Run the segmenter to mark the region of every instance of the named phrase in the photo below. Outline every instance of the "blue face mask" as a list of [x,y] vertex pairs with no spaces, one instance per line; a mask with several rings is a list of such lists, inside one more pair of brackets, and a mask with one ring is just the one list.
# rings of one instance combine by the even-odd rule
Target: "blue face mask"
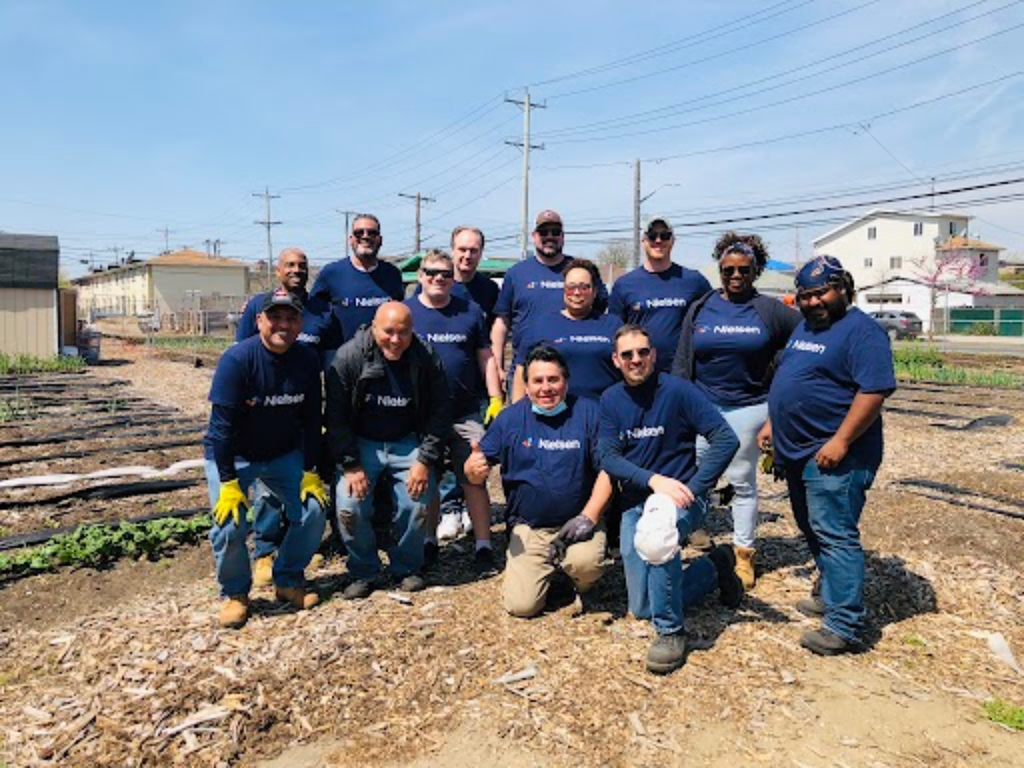
[[549,417],[558,415],[567,409],[566,401],[564,399],[553,407],[549,409],[542,408],[535,403],[531,404],[532,411],[536,414]]

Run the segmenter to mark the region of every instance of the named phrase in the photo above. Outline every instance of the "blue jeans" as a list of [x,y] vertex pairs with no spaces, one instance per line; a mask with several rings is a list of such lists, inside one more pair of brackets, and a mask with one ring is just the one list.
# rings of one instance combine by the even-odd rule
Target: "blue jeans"
[[380,575],[382,567],[372,523],[374,488],[384,472],[383,480],[390,483],[394,502],[393,519],[397,542],[388,553],[391,573],[398,578],[417,573],[422,569],[427,503],[433,494],[435,481],[431,471],[428,489],[416,501],[409,496],[406,484],[411,469],[417,460],[419,441],[413,434],[397,442],[384,442],[358,438],[360,462],[369,483],[368,494],[360,501],[348,494],[345,487],[344,474],[340,470],[336,488],[336,501],[342,537],[348,551],[348,570],[354,579],[372,581]]
[[[305,585],[304,569],[317,549],[323,536],[325,517],[320,504],[310,497],[304,505],[299,500],[299,486],[303,472],[303,457],[301,451],[293,451],[274,459],[251,463],[236,457],[236,470],[241,490],[247,494],[254,481],[260,479],[283,504],[288,523],[273,568],[274,584],[285,588]],[[252,585],[250,560],[246,544],[250,521],[243,514],[238,525],[230,516],[223,525],[212,524],[209,536],[215,560],[216,573],[222,596],[247,595]],[[207,459],[205,467],[211,506],[216,504],[220,491],[220,478],[215,462]]]
[[796,523],[804,535],[821,576],[821,596],[826,608],[823,625],[846,641],[858,641],[866,625],[863,592],[865,565],[859,529],[859,521],[868,491],[875,477],[875,469],[858,465],[847,456],[835,469],[821,469],[812,457],[806,463],[786,467],[786,478]]
[[[626,580],[629,612],[639,619],[650,619],[659,635],[679,633],[683,630],[683,615],[685,610],[701,601],[710,592],[717,587],[717,572],[712,562],[705,556],[692,561],[684,570],[679,552],[665,564],[652,565],[644,561],[636,551],[634,541],[637,524],[643,511],[643,505],[638,505],[622,512],[620,548]],[[680,508],[678,512],[677,528],[681,540],[689,535],[699,512]],[[700,505],[699,500],[690,507]]]

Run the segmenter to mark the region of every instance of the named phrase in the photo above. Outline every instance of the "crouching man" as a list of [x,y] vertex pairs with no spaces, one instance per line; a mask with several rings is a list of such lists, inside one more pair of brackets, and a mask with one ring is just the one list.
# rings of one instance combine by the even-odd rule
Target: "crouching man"
[[452,430],[452,402],[440,357],[413,333],[413,320],[408,306],[391,300],[377,308],[371,327],[358,330],[339,350],[327,374],[327,438],[338,472],[336,500],[342,535],[348,550],[348,570],[351,578],[342,595],[347,599],[363,599],[371,594],[383,572],[373,527],[374,487],[385,482],[392,493],[396,544],[388,551],[390,572],[404,591],[414,592],[426,587],[422,575],[426,509],[435,483],[434,474],[441,464],[443,448]]
[[578,594],[586,593],[603,574],[606,540],[602,515],[611,497],[612,487],[608,476],[599,470],[596,452],[599,417],[596,403],[568,395],[568,366],[559,351],[543,343],[529,350],[523,368],[527,397],[499,414],[465,464],[465,474],[471,483],[485,483],[491,465],[500,464],[511,530],[503,583],[503,607],[515,617],[533,617],[543,610],[552,578],[559,567],[571,578]]
[[221,627],[240,628],[248,620],[252,572],[246,542],[249,527],[247,497],[250,486],[259,478],[283,503],[288,523],[272,573],[277,598],[300,610],[311,608],[320,601],[317,595],[306,590],[304,570],[320,543],[324,529],[327,489],[314,470],[320,446],[321,394],[319,357],[313,349],[295,342],[302,327],[303,308],[299,299],[282,287],[267,296],[257,317],[258,334],[227,349],[217,366],[209,396],[213,408],[204,441],[205,467],[214,520],[210,533],[220,591],[225,600],[218,615]]

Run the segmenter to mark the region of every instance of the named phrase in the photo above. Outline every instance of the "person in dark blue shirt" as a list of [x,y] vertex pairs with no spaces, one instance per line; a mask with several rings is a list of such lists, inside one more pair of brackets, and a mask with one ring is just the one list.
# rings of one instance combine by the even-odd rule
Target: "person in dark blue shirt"
[[395,265],[377,259],[383,243],[379,219],[371,214],[358,214],[353,222],[349,240],[352,256],[332,262],[321,270],[310,292],[312,297],[329,303],[340,324],[343,342],[351,339],[359,328],[370,324],[378,307],[391,300],[401,301],[404,297],[404,288],[400,271]]
[[[692,383],[656,370],[656,353],[648,331],[637,325],[623,325],[616,334],[614,360],[625,380],[606,390],[600,401],[600,437],[601,467],[622,486],[616,500],[621,512],[621,548],[630,612],[639,619],[651,618],[658,635],[647,655],[647,669],[658,674],[667,674],[684,664],[686,652],[683,618],[685,608],[699,601],[717,586],[723,606],[737,607],[743,596],[743,584],[735,574],[735,558],[731,547],[723,545],[683,569],[678,546],[689,534],[693,511],[735,454],[739,440],[717,410]],[[643,545],[650,520],[656,516],[664,522],[652,531],[665,546],[653,551]],[[697,465],[694,445],[699,434],[710,443],[703,462]]]
[[493,323],[494,311],[499,295],[499,287],[493,280],[477,271],[482,258],[485,242],[484,234],[480,229],[464,226],[458,226],[453,230],[450,243],[452,252],[455,279],[451,295],[462,298],[467,298],[478,304],[484,312],[489,333]]
[[559,568],[571,578],[579,595],[586,593],[603,574],[606,540],[602,515],[613,493],[609,477],[598,468],[597,448],[598,410],[595,402],[567,394],[569,371],[564,359],[555,348],[541,344],[530,350],[525,361],[526,397],[501,412],[465,464],[465,474],[471,482],[483,485],[492,465],[499,464],[507,503],[507,517],[511,527],[503,585],[503,607],[515,617],[533,617],[543,610],[552,578]]
[[[446,447],[457,483],[462,486],[475,540],[474,566],[479,576],[495,572],[490,535],[491,513],[490,502],[486,489],[469,483],[463,472],[463,466],[470,453],[471,443],[479,441],[484,433],[483,399],[489,395],[488,414],[497,415],[503,404],[499,381],[489,345],[483,311],[476,303],[454,296],[452,290],[454,274],[452,257],[444,251],[432,250],[423,255],[418,276],[421,292],[405,301],[411,312],[414,330],[420,338],[431,345],[442,361],[453,404],[453,429]],[[426,554],[431,552],[430,543],[437,547],[436,534],[440,502],[436,494],[430,501],[428,512]],[[461,514],[453,513],[458,515],[457,525],[461,528]]]
[[[276,275],[281,287],[296,296],[303,305],[302,328],[296,342],[311,347],[319,353],[321,368],[328,362],[327,351],[336,349],[341,343],[340,324],[327,301],[311,297],[306,290],[309,272],[307,256],[300,248],[290,247],[280,251],[276,267]],[[267,492],[265,486],[257,482],[254,487],[252,512],[254,540],[253,545],[253,585],[259,588],[272,583],[273,556],[284,535],[287,521],[282,515],[280,501]],[[257,316],[273,291],[255,294],[247,302],[236,329],[236,343],[258,334]],[[336,520],[332,511],[328,511],[328,518],[337,536]]]
[[[534,323],[543,323],[563,309],[564,270],[572,259],[563,253],[564,231],[561,216],[553,210],[543,210],[537,217],[533,235],[535,258],[529,258],[512,266],[505,275],[494,312],[496,317],[491,331],[492,349],[504,385],[506,365],[505,348],[510,330],[512,335],[512,353],[511,370],[524,361],[526,352],[521,340],[529,332]],[[607,292],[604,283],[600,282],[595,300],[595,310],[602,314],[607,308]]]
[[673,229],[665,217],[655,217],[649,221],[642,241],[645,254],[644,264],[614,281],[607,311],[624,322],[640,325],[650,333],[658,358],[658,371],[669,372],[675,354],[684,315],[691,304],[712,290],[709,282],[697,271],[683,267],[670,259],[675,241]]
[[794,331],[783,352],[769,392],[769,419],[757,437],[761,447],[773,446],[776,461],[783,465],[794,515],[818,567],[820,581],[810,598],[799,601],[796,608],[805,614],[823,619],[821,629],[803,633],[800,644],[819,655],[831,655],[862,650],[865,626],[864,589],[864,555],[858,524],[867,495],[883,456],[881,409],[885,400],[896,388],[890,340],[879,324],[852,305],[854,297],[854,280],[835,257],[820,255],[805,264],[796,277],[796,301],[805,321]]
[[248,529],[246,493],[254,481],[260,479],[284,505],[288,525],[272,570],[277,598],[304,610],[317,604],[319,598],[305,587],[304,570],[319,545],[323,532],[328,490],[315,472],[320,446],[321,397],[320,368],[316,353],[309,347],[295,343],[302,322],[302,305],[296,296],[281,287],[266,300],[257,319],[259,334],[229,348],[219,360],[209,395],[212,407],[209,425],[204,441],[205,467],[214,520],[210,535],[223,602],[219,617],[222,627],[239,628],[247,621],[252,578],[246,539]]
[[[801,321],[801,315],[778,300],[758,293],[754,285],[768,260],[768,253],[760,237],[727,232],[716,242],[713,256],[719,264],[722,288],[691,303],[684,319],[672,372],[694,382],[722,414],[740,440],[740,448],[724,474],[735,493],[731,505],[733,521],[733,543],[737,559],[737,572],[748,591],[756,584],[754,562],[758,511],[757,480],[759,452],[756,437],[767,418],[768,393],[777,358],[793,330]],[[697,453],[700,462],[706,443],[698,440]]]
[[[621,322],[611,315],[594,313],[594,303],[601,280],[597,266],[587,259],[573,259],[564,271],[564,306],[561,311],[546,318],[543,323],[535,323],[523,336],[522,345],[526,350],[543,341],[555,347],[566,360],[570,370],[569,393],[597,401],[606,388],[622,379],[612,362],[613,337]],[[512,399],[517,401],[524,394],[525,380],[519,365],[514,383]]]

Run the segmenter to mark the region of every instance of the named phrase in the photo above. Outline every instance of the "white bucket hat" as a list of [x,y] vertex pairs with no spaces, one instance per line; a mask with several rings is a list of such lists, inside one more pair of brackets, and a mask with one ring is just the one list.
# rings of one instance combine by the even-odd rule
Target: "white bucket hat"
[[680,550],[677,524],[678,512],[677,508],[669,496],[661,493],[654,493],[647,498],[641,517],[637,524],[634,539],[634,546],[641,559],[652,565],[660,565],[666,563]]

